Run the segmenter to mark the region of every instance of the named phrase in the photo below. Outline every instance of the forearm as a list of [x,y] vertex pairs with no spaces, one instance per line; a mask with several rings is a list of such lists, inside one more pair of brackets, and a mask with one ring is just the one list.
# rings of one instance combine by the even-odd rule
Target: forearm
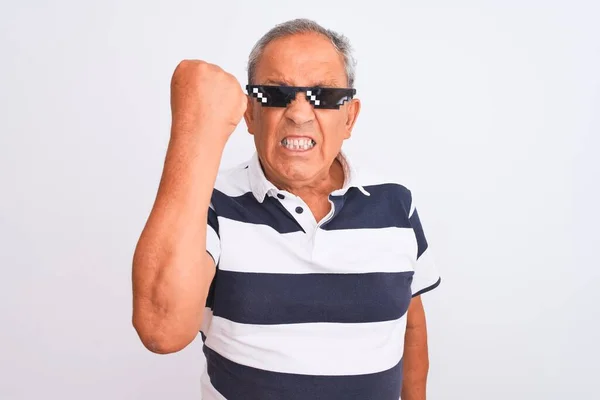
[[427,339],[427,331],[424,316],[415,323],[413,317],[413,326],[407,327],[405,338],[405,343],[403,363],[403,381],[401,397],[402,400],[426,400],[426,394],[427,378],[429,367],[429,363]]
[[200,328],[207,293],[215,272],[212,258],[205,252],[207,214],[224,144],[208,140],[209,136],[189,133],[173,132],[167,153],[162,177],[154,206],[139,240],[134,256],[133,265],[133,323],[144,345],[153,352],[166,353],[180,350],[193,340]]

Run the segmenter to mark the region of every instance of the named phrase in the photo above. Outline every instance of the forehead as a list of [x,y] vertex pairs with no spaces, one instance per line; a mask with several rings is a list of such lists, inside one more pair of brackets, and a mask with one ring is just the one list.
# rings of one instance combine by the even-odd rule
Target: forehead
[[347,79],[342,55],[338,52],[327,37],[313,33],[295,35],[277,39],[268,44],[264,49],[255,71],[255,79],[257,84],[283,84],[295,86],[315,86],[322,85],[343,87],[347,85]]

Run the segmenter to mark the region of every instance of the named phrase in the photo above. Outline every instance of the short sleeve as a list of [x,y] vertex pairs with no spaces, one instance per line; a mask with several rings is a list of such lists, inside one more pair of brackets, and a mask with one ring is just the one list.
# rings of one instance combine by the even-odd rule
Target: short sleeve
[[218,263],[220,258],[221,250],[219,232],[219,227],[218,220],[216,212],[211,204],[208,211],[207,225],[206,244],[206,249],[213,259],[216,266]]
[[426,238],[422,224],[411,192],[411,205],[409,213],[409,221],[415,235],[417,243],[417,253],[415,259],[413,280],[411,286],[413,297],[423,294],[437,287],[441,282],[441,278],[437,269],[433,255]]

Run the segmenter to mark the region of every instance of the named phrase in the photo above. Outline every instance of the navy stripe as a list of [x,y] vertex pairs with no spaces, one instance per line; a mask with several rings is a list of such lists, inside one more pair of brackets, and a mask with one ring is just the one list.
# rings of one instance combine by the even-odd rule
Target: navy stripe
[[403,228],[410,227],[408,217],[410,206],[411,195],[409,190],[400,184],[380,184],[382,185],[365,186],[364,189],[371,194],[367,196],[357,188],[350,188],[344,196],[330,196],[336,207],[334,216],[328,223],[321,225],[324,230],[375,228],[399,227]]
[[240,196],[234,197],[230,197],[215,189],[211,200],[218,216],[246,223],[267,225],[274,229],[281,234],[302,231],[304,231],[295,219],[283,206],[278,200],[268,196],[265,197],[263,203],[259,203],[252,193],[248,192]]
[[417,241],[418,246],[417,259],[423,254],[428,247],[428,245],[416,208],[410,218],[410,223],[415,233]]
[[440,285],[441,281],[441,276],[434,284],[419,291],[412,295],[412,297],[415,297],[423,294],[432,290],[436,288]]
[[400,396],[402,380],[402,360],[391,369],[378,373],[349,376],[321,376],[279,373],[253,368],[235,363],[221,356],[204,344],[203,351],[206,357],[208,375],[214,388],[229,400],[360,400],[398,400]]
[[247,273],[217,270],[215,293],[218,294],[213,306],[214,315],[239,323],[254,324],[283,324],[321,322],[358,323],[385,321],[398,319],[406,313],[411,299],[411,286],[414,272],[347,274],[287,274]]

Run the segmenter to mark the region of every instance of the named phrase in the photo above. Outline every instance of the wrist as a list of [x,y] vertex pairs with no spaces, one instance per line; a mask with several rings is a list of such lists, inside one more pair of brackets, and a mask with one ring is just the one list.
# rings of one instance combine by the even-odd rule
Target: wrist
[[171,139],[177,139],[182,138],[182,139],[201,142],[211,147],[216,146],[220,146],[224,147],[234,129],[222,125],[198,123],[178,120],[180,121],[173,121],[171,128]]

